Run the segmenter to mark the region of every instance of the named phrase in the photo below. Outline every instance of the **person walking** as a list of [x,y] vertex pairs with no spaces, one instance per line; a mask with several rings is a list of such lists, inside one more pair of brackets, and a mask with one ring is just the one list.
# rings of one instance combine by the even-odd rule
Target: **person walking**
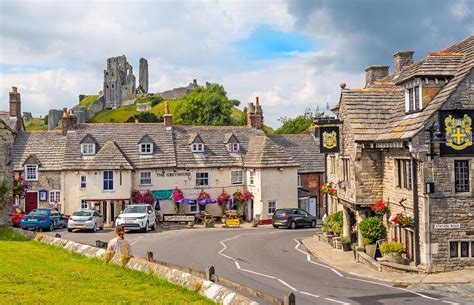
[[122,225],[118,225],[115,229],[115,233],[116,237],[110,240],[108,244],[107,250],[105,254],[105,258],[106,264],[113,258],[115,254],[119,254],[121,259],[122,265],[127,265],[126,264],[131,256],[131,247],[129,243],[125,238],[125,230]]

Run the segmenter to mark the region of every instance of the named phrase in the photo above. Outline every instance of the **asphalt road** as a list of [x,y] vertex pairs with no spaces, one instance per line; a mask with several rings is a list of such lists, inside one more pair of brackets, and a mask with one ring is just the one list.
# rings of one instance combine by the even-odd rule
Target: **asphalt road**
[[[463,304],[462,301],[450,299],[432,290],[418,292],[356,277],[333,269],[309,255],[304,247],[299,241],[303,238],[314,235],[315,229],[281,230],[266,228],[256,229],[199,229],[141,233],[128,233],[126,237],[132,245],[132,253],[136,256],[145,256],[147,251],[152,251],[155,258],[161,261],[177,264],[203,271],[209,263],[215,266],[217,275],[280,298],[288,291],[293,291],[296,296],[297,304],[365,304],[369,305],[388,304]],[[94,233],[69,233],[62,230],[61,237],[83,243],[95,245],[95,240],[100,239],[106,241],[113,237],[113,232],[109,231]]]

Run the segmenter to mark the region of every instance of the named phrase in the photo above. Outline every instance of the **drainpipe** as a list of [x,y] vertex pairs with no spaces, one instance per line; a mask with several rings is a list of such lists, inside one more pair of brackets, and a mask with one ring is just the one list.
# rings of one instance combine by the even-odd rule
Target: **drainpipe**
[[417,174],[418,172],[417,167],[418,161],[412,156],[412,160],[413,192],[413,200],[414,220],[415,224],[414,225],[414,232],[415,230],[414,239],[415,239],[414,244],[415,248],[414,251],[415,265],[419,265],[421,260],[420,259],[420,242],[419,233],[420,229],[419,224],[420,217],[419,216],[419,208],[418,187]]

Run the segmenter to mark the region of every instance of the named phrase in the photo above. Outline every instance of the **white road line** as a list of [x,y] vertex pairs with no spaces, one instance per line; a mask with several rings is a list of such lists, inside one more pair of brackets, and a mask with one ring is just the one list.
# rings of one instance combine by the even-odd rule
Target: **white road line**
[[240,270],[241,269],[240,265],[238,261],[234,261],[234,262],[236,266],[236,268]]
[[286,282],[278,278],[277,279],[278,281],[287,287],[294,291],[298,291],[298,290],[290,285]]
[[459,303],[448,301],[441,301],[448,304],[459,305]]
[[239,270],[250,273],[264,277],[272,279],[277,279],[279,282],[280,280],[274,276],[269,275],[265,274],[250,270],[242,268],[240,269]]
[[296,250],[306,255],[307,261],[313,264],[327,268],[331,270],[339,276],[341,277],[345,277],[340,272],[333,268],[329,266],[319,263],[312,261],[311,258],[310,254],[298,248],[300,244],[300,242],[296,239],[293,240],[298,244],[295,247]]
[[313,297],[317,298],[321,298],[320,297],[319,295],[312,294],[307,292],[301,291],[299,291],[299,293]]
[[335,300],[330,298],[326,298],[324,299],[330,301],[335,302],[340,304],[349,305],[351,304],[346,302]]

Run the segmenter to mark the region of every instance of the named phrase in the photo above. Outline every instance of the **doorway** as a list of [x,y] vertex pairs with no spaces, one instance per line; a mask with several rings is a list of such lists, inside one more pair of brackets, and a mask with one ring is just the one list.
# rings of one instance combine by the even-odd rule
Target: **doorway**
[[34,192],[27,192],[25,195],[25,213],[27,214],[31,211],[37,208],[38,208],[38,192]]

